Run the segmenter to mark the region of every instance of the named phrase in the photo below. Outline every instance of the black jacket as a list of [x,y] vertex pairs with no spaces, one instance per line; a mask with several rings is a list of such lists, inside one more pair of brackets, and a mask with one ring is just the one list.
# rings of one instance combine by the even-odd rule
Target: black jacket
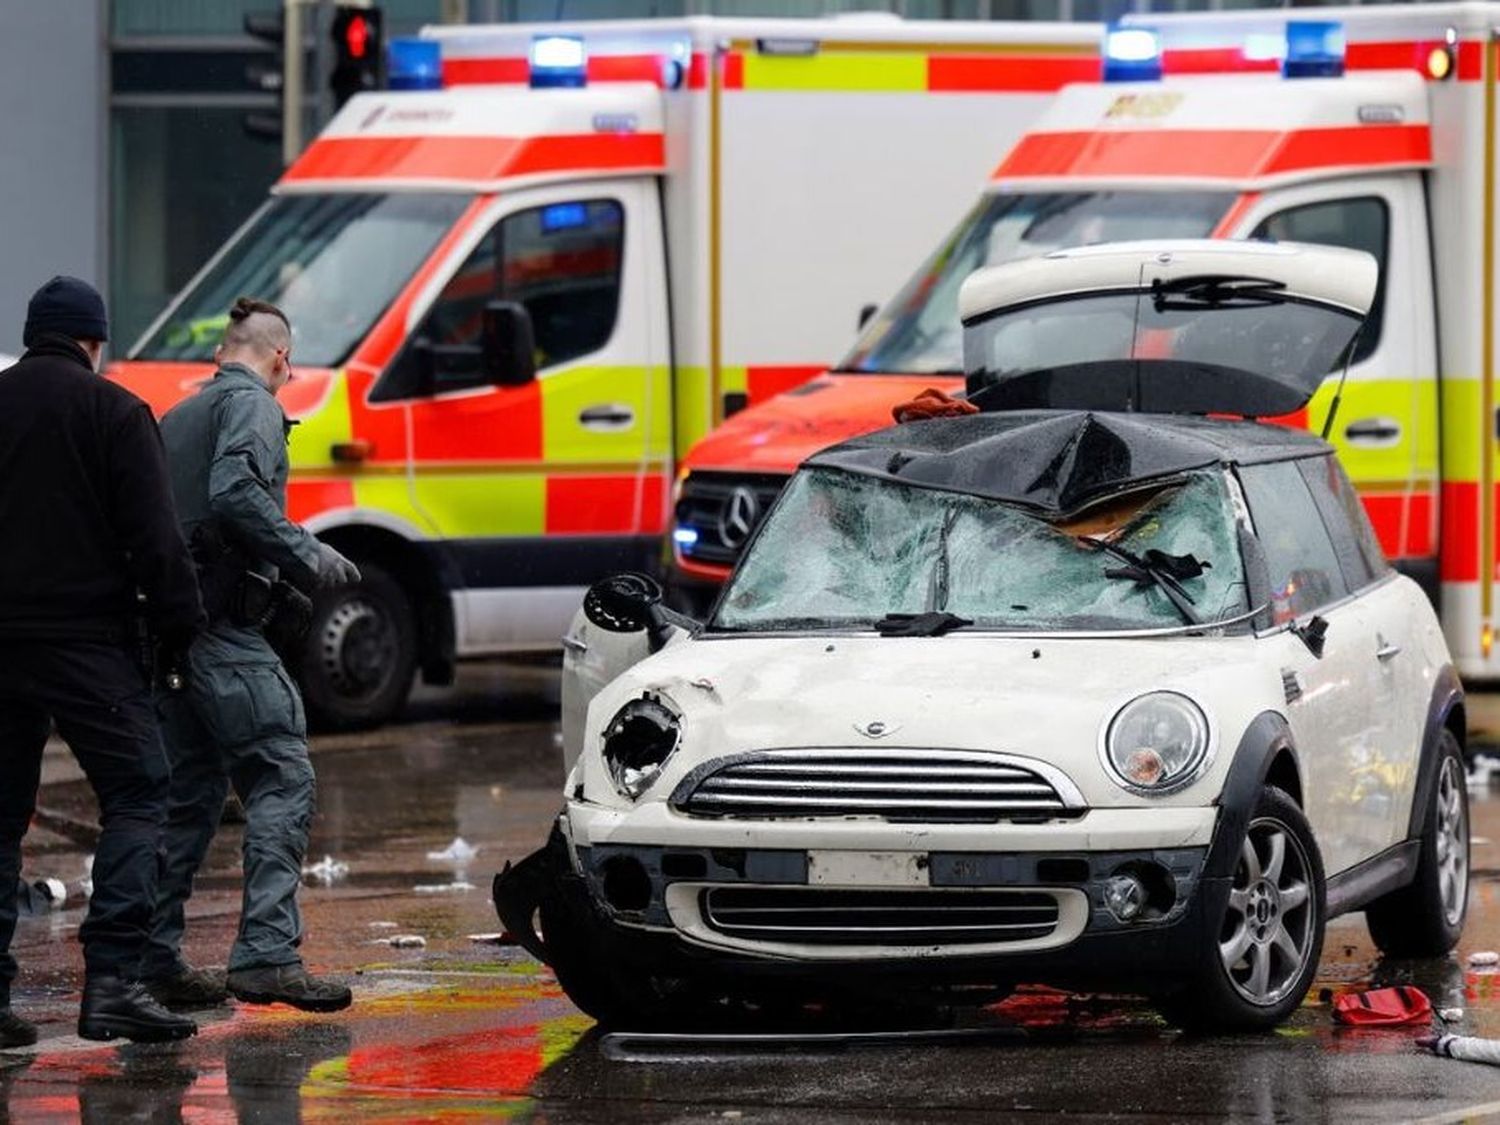
[[160,435],[147,405],[127,390],[93,373],[83,350],[67,338],[48,336],[29,349],[15,365],[0,372],[0,637],[67,638],[125,636],[137,608],[136,590],[145,593],[147,617],[159,634],[179,635],[200,627],[204,617],[194,569],[177,524]]

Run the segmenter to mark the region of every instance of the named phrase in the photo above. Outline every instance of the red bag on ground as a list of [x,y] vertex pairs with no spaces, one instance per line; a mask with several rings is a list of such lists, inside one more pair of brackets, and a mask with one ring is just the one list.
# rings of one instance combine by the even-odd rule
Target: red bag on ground
[[1338,996],[1334,1002],[1334,1018],[1341,1023],[1357,1026],[1395,1026],[1430,1022],[1433,1009],[1428,998],[1421,990],[1411,986],[1399,986],[1358,993],[1350,993]]

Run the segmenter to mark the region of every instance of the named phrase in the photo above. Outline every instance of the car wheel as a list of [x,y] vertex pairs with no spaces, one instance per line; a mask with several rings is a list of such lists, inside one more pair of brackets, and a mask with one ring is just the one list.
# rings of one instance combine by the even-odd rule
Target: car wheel
[[1267,1030],[1279,1024],[1297,1008],[1311,985],[1321,952],[1325,919],[1325,883],[1320,854],[1304,814],[1287,793],[1271,785],[1263,789],[1240,848],[1225,905],[1184,988],[1159,1002],[1167,1019],[1189,1030],[1219,1032]]
[[1434,765],[1436,774],[1421,836],[1417,873],[1411,883],[1376,900],[1366,908],[1366,921],[1373,940],[1384,953],[1395,956],[1439,956],[1451,950],[1459,939],[1466,917],[1470,863],[1469,813],[1465,772],[1459,745],[1453,733],[1443,731]]
[[414,681],[417,635],[412,603],[398,582],[378,565],[361,562],[361,582],[355,586],[324,592],[315,601],[312,623],[303,647],[299,673],[310,721],[320,729],[344,729],[375,725],[392,717],[403,705]]

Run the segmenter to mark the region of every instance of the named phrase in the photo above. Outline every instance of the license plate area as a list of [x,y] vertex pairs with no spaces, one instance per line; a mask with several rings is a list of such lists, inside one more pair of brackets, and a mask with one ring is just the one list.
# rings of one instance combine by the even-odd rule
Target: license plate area
[[807,882],[811,886],[849,887],[929,887],[929,857],[927,853],[905,852],[878,852],[810,850],[807,854]]

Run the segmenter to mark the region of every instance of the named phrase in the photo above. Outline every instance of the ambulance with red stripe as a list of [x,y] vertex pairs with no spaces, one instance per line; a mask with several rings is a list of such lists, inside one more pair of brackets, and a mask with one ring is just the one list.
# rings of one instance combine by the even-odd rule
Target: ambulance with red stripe
[[[709,584],[720,581],[787,474],[818,446],[889,423],[891,406],[931,385],[957,394],[964,386],[956,291],[966,275],[986,264],[1092,242],[1208,236],[1326,243],[1370,251],[1381,264],[1380,292],[1355,352],[1330,435],[1361,494],[1388,556],[1436,598],[1461,672],[1482,678],[1500,674],[1492,646],[1496,607],[1496,174],[1499,5],[1476,3],[1318,9],[1313,20],[1279,11],[1133,16],[1107,37],[1103,82],[1071,85],[994,170],[989,190],[902,291],[872,319],[850,353],[828,375],[730,420],[690,454],[679,489],[674,536],[678,572]],[[1330,378],[1303,414],[1285,421],[1322,431],[1338,381]]]
[[419,668],[428,680],[446,680],[457,658],[556,647],[588,583],[622,568],[659,567],[679,455],[734,409],[814,376],[847,344],[863,305],[886,298],[983,181],[996,152],[1014,142],[1064,84],[1098,75],[1097,28],[1077,24],[914,22],[879,16],[816,20],[677,20],[564,25],[442,28],[392,45],[391,91],[355,97],[285,173],[266,204],[174,300],[110,374],[164,411],[207,377],[226,309],[240,293],[276,301],[293,321],[296,379],[280,396],[292,419],[290,513],[358,562],[366,578],[359,590],[321,603],[300,674],[310,711],[327,724],[379,720],[401,705]]

